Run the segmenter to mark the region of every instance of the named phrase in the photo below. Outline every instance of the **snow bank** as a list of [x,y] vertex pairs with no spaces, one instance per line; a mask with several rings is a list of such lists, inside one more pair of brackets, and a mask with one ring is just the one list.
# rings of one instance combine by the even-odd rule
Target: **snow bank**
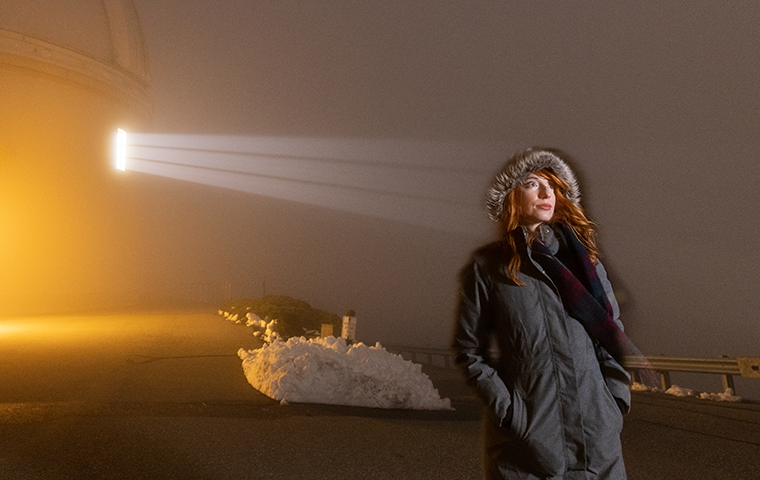
[[657,392],[661,391],[658,388],[654,387],[650,387],[638,382],[633,382],[631,386],[630,385],[630,390],[635,391],[648,391]]
[[312,339],[301,337],[285,341],[277,340],[258,349],[247,351],[241,348],[237,354],[242,359],[245,376],[252,386],[271,398],[284,402],[333,404],[390,409],[409,409],[430,410],[451,409],[450,399],[441,399],[428,376],[421,372],[421,366],[389,352],[378,343],[374,348],[363,344],[347,345],[345,339],[332,337]]
[[257,315],[253,313],[248,313],[246,316],[247,319],[246,326],[253,327],[258,330],[254,331],[254,336],[262,338],[266,343],[270,343],[281,338],[279,334],[275,331],[275,327],[277,324],[277,320],[272,320],[270,321],[268,317],[266,319],[262,319]]
[[696,392],[692,389],[679,387],[678,385],[673,385],[664,392],[667,394],[672,395],[680,397],[692,397],[696,396]]
[[[741,402],[742,398],[735,395],[733,389],[729,388],[723,393],[701,393],[688,388],[679,387],[678,385],[673,385],[663,393],[681,397],[692,397],[707,400],[733,402]],[[651,387],[651,388],[637,382],[634,382],[630,388],[633,391],[648,391],[659,392],[659,388]]]
[[674,385],[664,392],[667,394],[683,397],[693,397],[708,400],[734,402],[740,402],[742,401],[741,397],[734,395],[734,390],[728,387],[724,393],[700,393],[688,388],[684,388]]
[[228,320],[237,323],[241,323],[242,319],[240,319],[238,314],[233,314],[229,312],[222,310],[218,310],[218,315],[219,315]]
[[728,387],[724,393],[700,393],[699,398],[703,399],[719,401],[734,402],[741,402],[742,398],[738,396],[734,395],[734,390]]

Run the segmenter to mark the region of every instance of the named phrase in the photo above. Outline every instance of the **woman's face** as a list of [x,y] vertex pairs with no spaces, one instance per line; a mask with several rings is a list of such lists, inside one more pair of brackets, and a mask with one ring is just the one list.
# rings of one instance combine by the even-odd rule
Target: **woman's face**
[[553,216],[556,203],[556,199],[553,188],[547,179],[538,175],[531,173],[522,181],[518,187],[520,194],[521,224],[526,226],[533,231],[542,223],[549,222]]

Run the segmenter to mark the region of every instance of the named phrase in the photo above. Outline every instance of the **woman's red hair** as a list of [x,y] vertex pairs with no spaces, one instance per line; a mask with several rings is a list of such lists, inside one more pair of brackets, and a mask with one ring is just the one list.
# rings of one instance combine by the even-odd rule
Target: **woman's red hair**
[[[595,225],[586,216],[580,206],[568,200],[563,193],[568,187],[566,183],[549,170],[544,169],[533,173],[548,180],[553,189],[556,200],[555,209],[551,222],[564,222],[570,227],[588,252],[592,262],[597,263],[599,252],[596,243],[596,236]],[[506,199],[502,217],[499,223],[501,229],[502,241],[510,256],[507,272],[508,276],[518,285],[526,285],[517,278],[521,264],[520,256],[517,252],[517,245],[515,236],[521,224],[520,194],[519,186],[509,192]],[[529,244],[533,237],[533,232],[529,232]]]

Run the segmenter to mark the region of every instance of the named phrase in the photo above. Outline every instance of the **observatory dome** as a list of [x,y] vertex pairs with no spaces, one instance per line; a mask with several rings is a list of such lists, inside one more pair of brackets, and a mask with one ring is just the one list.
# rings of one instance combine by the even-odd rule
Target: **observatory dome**
[[124,176],[115,175],[112,165],[112,143],[117,129],[140,131],[149,127],[151,110],[148,94],[148,70],[143,38],[135,6],[131,0],[2,0],[0,13],[0,209],[0,315],[71,311],[112,306],[116,301],[127,302],[129,294],[142,286],[138,237],[142,216],[135,204],[139,196],[132,193]]
[[4,0],[0,22],[0,64],[13,65],[60,77],[102,90],[128,96],[147,109],[148,105],[146,88],[148,80],[147,61],[141,29],[135,8],[131,0]]

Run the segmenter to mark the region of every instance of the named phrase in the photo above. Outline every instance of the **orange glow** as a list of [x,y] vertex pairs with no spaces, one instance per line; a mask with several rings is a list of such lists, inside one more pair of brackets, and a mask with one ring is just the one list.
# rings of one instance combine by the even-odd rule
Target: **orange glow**
[[28,328],[28,327],[19,323],[0,323],[0,336],[6,336],[14,334],[19,333],[25,332]]
[[[122,335],[134,329],[133,323],[135,318],[140,318],[128,314],[106,317],[95,315],[50,316],[18,317],[7,317],[0,319],[0,340],[13,342],[17,338],[23,338],[25,342],[32,340],[51,342],[69,342],[75,339],[83,340],[88,338],[101,340],[106,337],[113,335]],[[103,318],[109,318],[107,323]]]
[[123,180],[113,174],[112,140],[117,124],[141,125],[140,117],[126,112],[123,104],[92,89],[27,70],[5,65],[0,61],[0,156],[0,315],[64,312],[106,307],[137,282],[136,249],[131,241],[139,232],[139,217],[129,212],[133,204],[124,191]]

